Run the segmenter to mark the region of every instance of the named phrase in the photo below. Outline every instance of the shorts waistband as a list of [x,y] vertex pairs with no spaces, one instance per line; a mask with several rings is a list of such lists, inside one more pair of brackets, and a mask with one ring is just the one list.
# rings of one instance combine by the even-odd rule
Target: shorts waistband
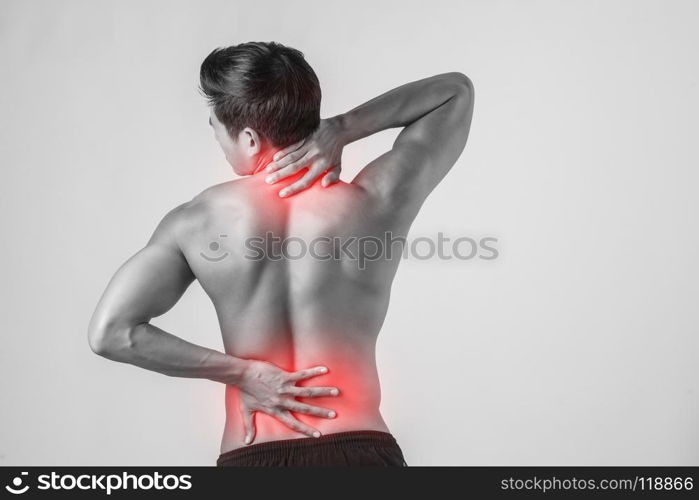
[[231,450],[220,455],[217,461],[219,463],[234,458],[238,459],[268,456],[273,457],[286,452],[316,449],[326,447],[353,446],[398,446],[392,434],[386,432],[369,430],[360,430],[326,434],[318,438],[303,438],[279,440],[256,444]]

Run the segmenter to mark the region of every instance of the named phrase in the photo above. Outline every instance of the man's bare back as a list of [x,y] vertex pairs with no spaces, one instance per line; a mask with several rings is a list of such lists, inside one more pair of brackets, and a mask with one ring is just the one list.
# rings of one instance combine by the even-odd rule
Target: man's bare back
[[[219,459],[250,444],[298,443],[303,436],[321,437],[334,451],[311,457],[305,445],[291,454],[305,465],[360,464],[405,465],[401,452],[379,412],[380,390],[375,359],[376,340],[387,311],[391,285],[401,257],[400,239],[405,237],[424,200],[457,160],[466,143],[473,109],[473,86],[462,73],[447,73],[402,85],[336,117],[320,121],[320,91],[317,78],[299,51],[273,43],[252,42],[213,51],[202,64],[201,85],[211,102],[209,122],[230,166],[244,178],[210,188],[166,214],[147,243],[116,272],[99,302],[89,325],[88,340],[93,351],[107,358],[172,376],[209,379],[226,385],[226,422]],[[216,306],[225,352],[196,345],[155,326],[151,320],[172,308],[196,278]],[[338,181],[343,146],[385,129],[402,128],[391,149],[364,167],[350,184]],[[291,464],[288,446],[276,446],[272,464]],[[225,457],[228,464],[251,464],[249,454]],[[372,238],[384,245],[368,254],[362,242]],[[347,432],[352,433],[355,455],[347,454]]]
[[[350,245],[351,253],[333,255],[326,238],[346,241],[371,235],[383,238],[386,232],[404,237],[406,228],[392,213],[384,213],[369,193],[355,185],[339,182],[326,189],[316,185],[288,199],[281,199],[277,194],[281,186],[266,184],[262,173],[211,188],[177,211],[176,236],[189,265],[216,308],[226,353],[242,358],[264,359],[288,371],[321,365],[329,366],[329,373],[313,379],[312,384],[339,387],[340,396],[299,400],[333,409],[338,416],[332,420],[303,414],[297,417],[324,434],[357,429],[388,431],[379,411],[380,391],[374,354],[376,340],[387,310],[390,288],[400,257],[400,249],[396,248],[391,259],[383,257],[361,264],[350,257],[358,252],[357,244]],[[237,388],[228,386],[226,402],[227,416],[222,451],[244,446]],[[295,438],[298,434],[272,417],[261,413],[256,416],[256,442]],[[287,257],[275,259],[271,252],[261,258],[260,241],[270,242],[269,234],[288,242]],[[313,255],[298,242],[316,242]]]

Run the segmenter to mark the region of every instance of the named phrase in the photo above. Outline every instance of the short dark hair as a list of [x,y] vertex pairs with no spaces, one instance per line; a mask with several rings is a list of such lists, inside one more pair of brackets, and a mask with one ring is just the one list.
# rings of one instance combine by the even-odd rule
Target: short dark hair
[[217,48],[206,57],[200,68],[200,88],[214,110],[216,116],[226,127],[232,138],[247,126],[262,134],[274,147],[284,147],[304,139],[316,130],[320,122],[321,91],[317,76],[305,59],[302,52],[275,42],[250,42],[224,48]]

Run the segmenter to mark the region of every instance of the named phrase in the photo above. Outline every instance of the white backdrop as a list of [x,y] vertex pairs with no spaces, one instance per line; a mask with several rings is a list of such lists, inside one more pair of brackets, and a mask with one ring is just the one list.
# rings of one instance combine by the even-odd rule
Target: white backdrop
[[[173,206],[232,176],[207,124],[207,109],[196,89],[200,62],[213,48],[251,40],[276,41],[301,49],[321,79],[324,116],[334,115],[401,83],[446,71],[463,71],[475,82],[476,103],[470,144],[452,172],[426,203],[410,235],[461,234],[499,237],[500,258],[494,261],[404,261],[395,282],[391,308],[378,344],[384,415],[410,464],[487,465],[699,464],[698,319],[699,269],[696,130],[699,113],[697,3],[689,1],[525,1],[179,2],[1,1],[0,6],[0,213],[3,263],[0,365],[0,465],[213,465],[223,425],[223,386],[207,381],[175,379],[107,361],[90,353],[85,328],[98,298],[114,270],[147,240],[159,219]],[[156,323],[185,338],[213,348],[222,348],[213,308],[195,284],[175,309]],[[345,179],[390,146],[393,130],[345,150]]]

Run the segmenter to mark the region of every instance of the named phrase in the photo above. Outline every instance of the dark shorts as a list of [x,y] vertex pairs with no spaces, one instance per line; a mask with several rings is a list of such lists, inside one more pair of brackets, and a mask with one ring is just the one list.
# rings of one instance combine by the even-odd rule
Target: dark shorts
[[217,461],[217,466],[261,466],[274,467],[297,466],[407,466],[400,448],[391,434],[378,431],[351,431],[324,435],[319,438],[307,438],[280,440],[257,444],[229,451],[220,455]]

